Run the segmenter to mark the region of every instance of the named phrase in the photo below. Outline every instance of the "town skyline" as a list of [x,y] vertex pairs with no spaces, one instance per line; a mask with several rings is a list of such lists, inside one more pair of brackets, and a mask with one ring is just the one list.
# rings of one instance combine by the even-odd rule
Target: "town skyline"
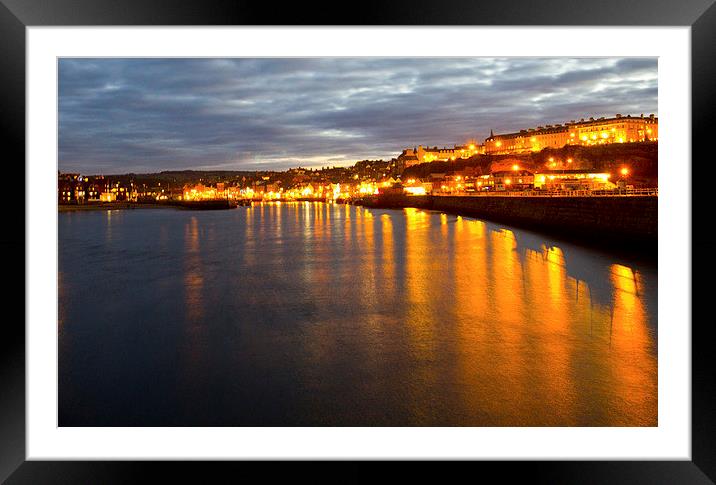
[[97,173],[149,173],[174,170],[280,171],[295,167],[349,166],[360,160],[389,160],[398,156],[403,148],[415,146],[455,146],[472,140],[481,143],[492,133],[505,133],[578,119],[623,114],[657,113],[657,62],[656,58],[442,59],[338,59],[59,59],[59,170],[68,172]]

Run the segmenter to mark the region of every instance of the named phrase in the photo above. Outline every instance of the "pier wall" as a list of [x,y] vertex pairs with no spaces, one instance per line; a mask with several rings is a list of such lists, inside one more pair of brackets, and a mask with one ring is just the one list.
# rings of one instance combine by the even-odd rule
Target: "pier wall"
[[559,235],[566,235],[573,239],[592,239],[596,242],[605,241],[631,243],[657,243],[658,196],[631,196],[625,197],[603,196],[581,197],[517,197],[483,196],[470,197],[458,196],[423,196],[383,195],[361,199],[359,203],[367,207],[384,208],[397,208],[412,207],[458,214]]

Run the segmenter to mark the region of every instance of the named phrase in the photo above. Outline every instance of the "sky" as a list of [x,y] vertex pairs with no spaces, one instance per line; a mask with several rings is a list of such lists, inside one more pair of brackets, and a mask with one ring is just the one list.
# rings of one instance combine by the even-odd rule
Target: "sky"
[[481,144],[493,129],[495,134],[592,117],[657,113],[657,58],[370,58],[159,59],[73,59],[59,59],[59,170],[92,174],[145,173],[166,170],[282,170],[292,167],[346,166],[365,159],[392,159],[405,148],[420,145],[452,146],[476,139]]

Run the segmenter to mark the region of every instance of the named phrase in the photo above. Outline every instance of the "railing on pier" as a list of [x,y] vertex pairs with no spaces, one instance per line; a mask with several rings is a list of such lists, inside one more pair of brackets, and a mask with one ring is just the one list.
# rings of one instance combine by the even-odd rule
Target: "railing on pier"
[[489,196],[508,197],[576,197],[613,196],[617,197],[632,196],[658,196],[658,188],[641,188],[639,189],[590,190],[574,190],[552,191],[538,191],[534,190],[518,191],[491,191],[469,192],[454,192],[450,193],[432,192],[432,196],[452,196],[475,197]]

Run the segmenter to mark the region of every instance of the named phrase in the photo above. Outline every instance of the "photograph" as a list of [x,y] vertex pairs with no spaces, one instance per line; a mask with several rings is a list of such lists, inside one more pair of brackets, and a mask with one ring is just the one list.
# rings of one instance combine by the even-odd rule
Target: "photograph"
[[57,184],[57,427],[659,427],[658,282],[659,57],[62,57],[57,60],[57,160],[44,168]]

